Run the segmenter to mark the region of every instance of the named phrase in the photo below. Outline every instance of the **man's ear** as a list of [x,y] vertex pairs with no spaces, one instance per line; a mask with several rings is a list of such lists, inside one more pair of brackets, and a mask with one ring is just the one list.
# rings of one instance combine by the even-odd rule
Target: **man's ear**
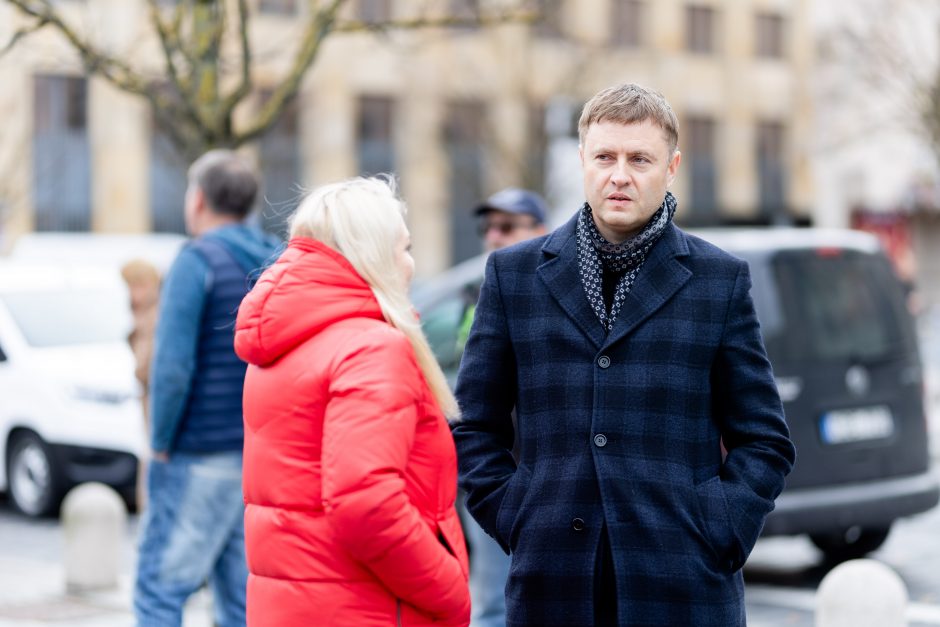
[[194,187],[193,192],[193,205],[196,213],[202,213],[206,208],[206,204],[205,197],[204,193],[202,189],[198,187]]
[[667,188],[672,185],[677,175],[679,166],[681,162],[681,152],[677,149],[676,149],[667,168]]

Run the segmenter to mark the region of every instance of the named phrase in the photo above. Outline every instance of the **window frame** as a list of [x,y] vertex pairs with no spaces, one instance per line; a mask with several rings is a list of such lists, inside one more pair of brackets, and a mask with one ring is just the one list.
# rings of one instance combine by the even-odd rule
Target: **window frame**
[[716,54],[718,50],[718,11],[714,6],[698,4],[688,4],[685,8],[685,46],[687,51],[696,54]]

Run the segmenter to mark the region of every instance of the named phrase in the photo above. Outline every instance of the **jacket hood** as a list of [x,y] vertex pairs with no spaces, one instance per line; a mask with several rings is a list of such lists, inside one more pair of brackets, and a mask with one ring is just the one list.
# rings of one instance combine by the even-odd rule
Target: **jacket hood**
[[206,233],[206,238],[219,240],[228,245],[226,249],[233,255],[241,267],[256,277],[262,270],[273,262],[282,246],[279,239],[261,230],[242,223],[237,223],[216,228]]
[[383,319],[382,313],[370,287],[340,253],[316,240],[307,238],[294,238],[277,261],[263,273],[256,285],[240,304],[236,323],[235,350],[239,357],[250,364],[267,365],[332,324],[349,318],[364,317]]

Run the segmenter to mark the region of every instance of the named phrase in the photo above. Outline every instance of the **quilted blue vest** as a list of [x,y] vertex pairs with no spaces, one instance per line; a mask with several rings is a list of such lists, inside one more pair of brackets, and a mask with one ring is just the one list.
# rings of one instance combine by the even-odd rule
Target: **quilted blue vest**
[[241,450],[243,446],[243,428],[242,397],[246,366],[234,353],[234,335],[237,310],[249,288],[248,269],[243,269],[219,239],[200,238],[189,244],[208,262],[210,279],[201,323],[194,375],[187,404],[183,414],[174,450],[193,452],[208,452]]

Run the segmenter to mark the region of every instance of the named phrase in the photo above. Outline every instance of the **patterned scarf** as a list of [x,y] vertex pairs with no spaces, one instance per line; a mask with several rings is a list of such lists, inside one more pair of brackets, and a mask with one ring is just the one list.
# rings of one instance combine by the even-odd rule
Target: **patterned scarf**
[[[620,244],[611,244],[599,232],[592,217],[592,209],[586,202],[582,208],[577,223],[578,262],[581,280],[591,306],[604,328],[609,333],[649,251],[662,235],[675,214],[677,202],[671,192],[667,192],[662,205],[638,234]],[[603,274],[605,272],[623,273],[616,286],[609,316],[603,297]]]

